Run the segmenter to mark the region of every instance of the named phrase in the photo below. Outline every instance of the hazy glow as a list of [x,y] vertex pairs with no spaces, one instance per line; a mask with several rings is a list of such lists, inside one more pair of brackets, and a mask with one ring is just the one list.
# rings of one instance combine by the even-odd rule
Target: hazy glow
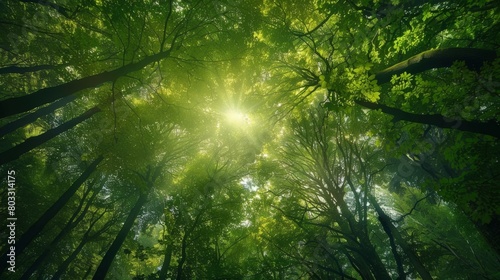
[[250,123],[250,120],[248,116],[240,111],[234,110],[230,110],[225,113],[225,117],[228,123],[241,125]]

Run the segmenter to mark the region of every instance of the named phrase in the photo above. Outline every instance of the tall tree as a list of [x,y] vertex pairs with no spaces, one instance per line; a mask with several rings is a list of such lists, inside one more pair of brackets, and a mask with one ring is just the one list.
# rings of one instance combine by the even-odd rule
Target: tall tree
[[49,130],[41,134],[27,139],[22,143],[11,148],[1,153],[0,154],[0,165],[7,163],[14,160],[18,158],[24,154],[34,149],[55,137],[71,129],[77,125],[90,118],[97,113],[101,112],[100,108],[96,106],[90,109],[78,116],[70,120],[55,128]]
[[[23,274],[20,279],[29,279],[31,276],[38,268],[47,258],[61,240],[66,236],[83,220],[89,209],[91,205],[101,189],[104,187],[106,180],[103,180],[98,187],[91,186],[87,189],[78,206],[74,213],[60,232],[49,244],[46,248]],[[93,194],[86,200],[90,192]]]
[[0,137],[2,137],[13,131],[29,124],[33,122],[39,118],[44,116],[53,112],[57,109],[67,104],[76,99],[76,96],[73,95],[68,97],[59,99],[59,100],[47,106],[43,107],[32,113],[26,115],[6,124],[0,128]]
[[[103,156],[98,156],[86,169],[74,182],[59,198],[51,207],[45,211],[35,223],[31,225],[29,229],[24,233],[16,243],[16,254],[20,255],[26,248],[38,235],[43,229],[73,196],[75,193],[81,186],[92,174],[96,169],[99,164],[104,158]],[[8,259],[7,252],[2,255],[2,263],[0,267],[0,271],[4,271],[6,268],[6,264]]]
[[142,208],[147,201],[147,193],[141,193],[136,203],[132,208],[125,222],[114,240],[106,252],[94,274],[93,279],[104,279],[112,263],[114,258],[118,251],[121,247],[124,241],[131,229],[137,217],[140,213]]

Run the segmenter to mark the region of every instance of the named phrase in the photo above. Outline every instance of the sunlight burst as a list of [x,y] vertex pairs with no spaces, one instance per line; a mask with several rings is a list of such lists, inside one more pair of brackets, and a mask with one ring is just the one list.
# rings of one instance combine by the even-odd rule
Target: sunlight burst
[[230,110],[225,113],[225,115],[226,121],[231,124],[241,125],[250,123],[250,119],[249,119],[248,115],[240,111],[234,110]]

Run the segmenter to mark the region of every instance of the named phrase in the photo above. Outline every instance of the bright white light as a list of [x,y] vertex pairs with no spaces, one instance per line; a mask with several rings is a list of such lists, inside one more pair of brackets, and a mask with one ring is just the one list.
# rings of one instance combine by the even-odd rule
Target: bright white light
[[251,191],[255,191],[259,188],[258,187],[254,182],[251,176],[245,176],[245,177],[241,179],[240,183],[244,188],[249,190]]
[[241,225],[239,226],[248,227],[251,225],[251,221],[249,221],[248,219],[243,221],[239,224]]
[[245,114],[239,111],[235,110],[231,110],[225,113],[226,120],[230,123],[235,124],[248,124],[249,122],[249,117]]

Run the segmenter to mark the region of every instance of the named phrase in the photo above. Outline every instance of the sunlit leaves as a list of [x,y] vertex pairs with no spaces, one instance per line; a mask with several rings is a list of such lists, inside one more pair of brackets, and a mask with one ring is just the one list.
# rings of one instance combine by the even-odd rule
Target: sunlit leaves
[[347,87],[348,91],[353,93],[357,93],[372,102],[376,102],[380,97],[380,92],[381,88],[375,79],[375,75],[370,75],[369,72],[372,66],[371,64],[366,64],[353,69],[348,69],[346,75],[349,80]]
[[410,24],[412,24],[412,28],[404,32],[404,34],[395,40],[394,48],[396,52],[404,54],[408,53],[409,50],[417,46],[421,41],[423,39],[424,25],[418,23],[414,21]]

